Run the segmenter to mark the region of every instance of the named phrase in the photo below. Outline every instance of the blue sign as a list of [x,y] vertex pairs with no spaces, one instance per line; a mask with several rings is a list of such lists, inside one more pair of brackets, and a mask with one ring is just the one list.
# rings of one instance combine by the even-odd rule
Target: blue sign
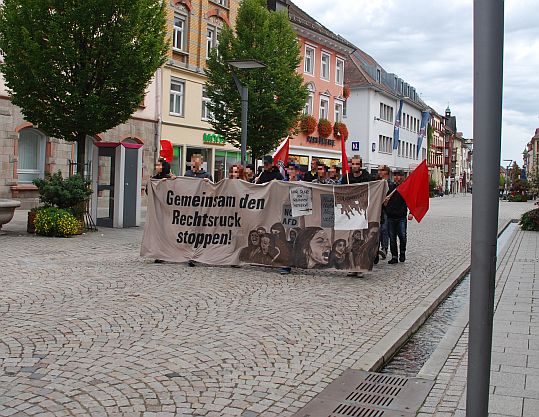
[[359,147],[360,143],[357,141],[353,141],[352,144],[352,151],[359,151],[360,149],[360,145]]

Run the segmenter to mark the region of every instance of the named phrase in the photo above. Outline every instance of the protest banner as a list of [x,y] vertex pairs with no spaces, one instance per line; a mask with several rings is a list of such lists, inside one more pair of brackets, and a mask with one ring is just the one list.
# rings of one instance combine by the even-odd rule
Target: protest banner
[[195,261],[212,265],[231,265],[254,264],[278,267],[319,268],[352,271],[372,271],[373,261],[378,249],[379,225],[382,203],[387,191],[387,181],[380,181],[351,185],[329,185],[275,181],[260,185],[238,180],[225,179],[215,184],[193,178],[180,177],[172,180],[151,180],[148,185],[148,208],[140,256],[175,262]]

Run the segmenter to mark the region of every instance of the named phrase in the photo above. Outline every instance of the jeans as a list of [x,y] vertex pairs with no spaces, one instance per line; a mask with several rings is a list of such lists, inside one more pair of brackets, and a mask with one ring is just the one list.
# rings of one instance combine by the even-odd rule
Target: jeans
[[380,226],[380,237],[381,249],[387,252],[389,245],[388,220],[387,215],[384,211],[382,214],[383,220],[383,222]]
[[[398,258],[399,253],[404,254],[406,250],[407,234],[407,217],[393,219],[389,218],[387,219],[389,236],[391,254],[393,258]],[[400,252],[397,248],[397,236],[399,239],[399,246]]]

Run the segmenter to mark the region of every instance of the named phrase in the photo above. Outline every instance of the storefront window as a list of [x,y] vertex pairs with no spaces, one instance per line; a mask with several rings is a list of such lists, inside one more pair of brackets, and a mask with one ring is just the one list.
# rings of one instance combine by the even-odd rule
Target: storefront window
[[182,151],[182,147],[175,146],[173,149],[173,160],[171,163],[171,170],[173,174],[177,176],[181,175],[182,171],[181,172],[182,165],[181,167],[182,161],[181,155]]
[[336,159],[317,157],[313,157],[313,159],[315,159],[329,167],[332,165],[336,165],[340,167],[341,163],[340,159]]

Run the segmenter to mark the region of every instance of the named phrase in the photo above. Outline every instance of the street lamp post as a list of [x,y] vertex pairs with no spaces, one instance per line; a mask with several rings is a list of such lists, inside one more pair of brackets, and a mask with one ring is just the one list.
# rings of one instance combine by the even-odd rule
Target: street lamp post
[[250,59],[252,60],[237,60],[225,61],[230,67],[232,71],[232,76],[233,78],[241,98],[241,163],[244,167],[246,164],[247,131],[248,109],[248,87],[242,84],[234,71],[240,69],[250,69],[263,68],[267,65],[259,61]]

